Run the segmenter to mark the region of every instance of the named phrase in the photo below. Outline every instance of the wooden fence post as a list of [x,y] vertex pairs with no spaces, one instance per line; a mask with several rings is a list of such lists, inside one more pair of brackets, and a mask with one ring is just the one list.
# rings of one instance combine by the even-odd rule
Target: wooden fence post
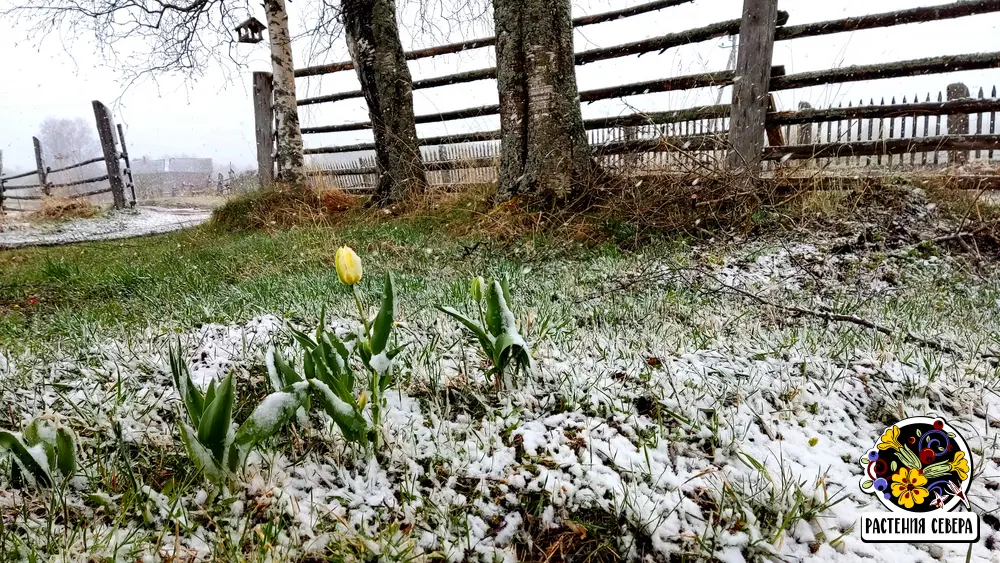
[[48,182],[47,175],[47,171],[44,162],[43,152],[40,141],[37,137],[33,137],[34,152],[35,156],[39,186],[44,196],[48,196],[51,195],[51,189]]
[[[442,182],[445,186],[449,186],[452,181],[452,174],[451,170],[443,170],[441,173]],[[440,145],[438,148],[438,161],[444,161],[448,160],[448,154],[446,145]]]
[[[796,144],[812,144],[812,123],[802,123],[797,126],[797,137]],[[812,109],[812,106],[808,102],[800,101],[798,107],[799,110]]]
[[765,137],[765,126],[777,15],[777,0],[744,0],[738,47],[737,65],[735,73],[736,78],[733,89],[729,138],[729,152],[727,163],[729,169],[744,171],[756,177],[759,173]]
[[[969,116],[965,114],[951,115],[947,117],[947,132],[949,136],[956,135],[967,135],[969,132]],[[958,99],[969,98],[970,92],[967,86],[962,83],[955,83],[947,86],[946,95],[949,101]],[[968,160],[968,152],[964,151],[949,151],[948,156],[949,166],[960,166],[966,164]]]
[[121,164],[117,147],[117,140],[116,129],[109,109],[101,101],[95,100],[92,103],[94,110],[98,133],[107,170],[108,180],[112,193],[115,209],[122,209],[126,208],[125,189],[125,183],[123,177]]
[[253,72],[253,88],[256,144],[259,182],[261,187],[268,187],[274,183],[274,121],[273,98],[273,78],[271,73],[265,72]]

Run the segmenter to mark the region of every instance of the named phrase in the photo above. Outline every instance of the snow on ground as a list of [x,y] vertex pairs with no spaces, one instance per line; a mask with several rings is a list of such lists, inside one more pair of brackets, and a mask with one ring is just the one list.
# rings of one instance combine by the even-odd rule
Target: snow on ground
[[210,216],[210,212],[198,209],[177,209],[140,206],[133,210],[113,211],[98,217],[60,222],[21,222],[9,217],[4,224],[0,225],[0,248],[10,248],[40,245],[46,246],[91,241],[121,239],[163,233],[199,225],[207,221]]
[[[441,556],[450,561],[514,561],[529,539],[525,529],[574,531],[594,513],[608,516],[616,549],[634,560],[703,559],[710,554],[721,561],[965,561],[966,545],[863,544],[853,525],[876,501],[860,492],[858,458],[870,448],[888,421],[900,414],[944,413],[980,454],[970,497],[981,514],[999,510],[995,417],[1000,414],[995,363],[918,348],[886,348],[861,338],[844,351],[830,326],[805,323],[798,328],[760,326],[753,332],[726,329],[748,315],[736,301],[707,302],[679,321],[658,310],[626,333],[597,327],[535,345],[535,371],[513,392],[492,397],[475,352],[456,327],[437,316],[409,320],[418,350],[433,342],[445,343],[403,369],[402,384],[388,393],[384,448],[376,458],[345,444],[335,426],[317,420],[299,432],[328,446],[291,459],[285,447],[253,454],[226,510],[204,525],[205,491],[191,491],[172,504],[152,490],[148,522],[136,518],[119,527],[99,517],[88,534],[110,538],[93,555],[110,556],[125,543],[143,560],[207,559],[224,538],[239,538],[276,517],[283,524],[273,540],[273,561],[319,554],[347,538],[384,559]],[[165,342],[152,330],[123,342],[107,342],[59,360],[33,366],[31,357],[4,358],[0,381],[59,382],[59,388],[20,384],[25,418],[35,409],[56,409],[88,421],[95,441],[110,435],[117,419],[128,442],[180,448],[172,421],[178,399],[165,368]],[[183,336],[193,373],[201,385],[235,370],[241,385],[261,374],[266,349],[272,345],[295,350],[278,317],[263,316],[233,326],[207,325]],[[750,251],[721,261],[711,273],[725,284],[762,291],[797,291],[810,283],[827,292],[837,283],[832,270],[856,262],[804,244]],[[862,269],[860,284],[868,294],[885,296],[905,280],[951,268],[947,261],[915,259],[892,271],[894,283],[872,284],[886,275],[885,268]],[[983,522],[981,541],[972,548],[971,561],[1000,561],[995,525]],[[444,388],[482,398],[486,405],[461,408],[442,399]],[[711,333],[702,340],[676,338],[693,324]],[[82,559],[86,549],[78,540],[65,550],[66,559]],[[342,333],[355,323],[336,319],[331,326]],[[781,529],[791,512],[793,527]],[[247,522],[250,506],[257,521]],[[815,277],[814,267],[830,275]]]

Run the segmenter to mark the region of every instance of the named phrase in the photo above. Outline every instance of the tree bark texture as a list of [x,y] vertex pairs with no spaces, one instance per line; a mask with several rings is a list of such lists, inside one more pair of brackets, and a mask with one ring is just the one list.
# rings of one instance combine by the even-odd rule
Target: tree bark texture
[[279,181],[297,185],[304,183],[305,177],[304,168],[303,145],[297,108],[294,78],[294,70],[287,14],[284,0],[263,0],[267,18],[272,64],[276,146],[277,177]]
[[403,201],[410,195],[422,193],[427,184],[416,133],[412,94],[412,80],[399,37],[394,0],[344,0],[342,7],[348,47],[367,103],[374,136],[378,179],[374,196],[377,205],[389,205]]
[[497,77],[500,103],[501,149],[498,198],[504,200],[519,194],[529,194],[553,203],[565,200],[588,184],[594,164],[583,123],[575,72],[570,0],[493,0],[497,42]]

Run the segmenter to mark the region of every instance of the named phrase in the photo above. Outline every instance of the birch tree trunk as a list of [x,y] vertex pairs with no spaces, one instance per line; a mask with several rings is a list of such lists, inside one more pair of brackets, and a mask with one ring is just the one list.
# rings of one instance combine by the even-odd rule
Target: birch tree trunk
[[301,186],[305,182],[303,145],[297,108],[294,78],[294,70],[287,14],[284,0],[263,0],[267,18],[272,64],[274,105],[277,153],[276,157],[278,181]]
[[374,136],[378,177],[374,200],[377,205],[391,205],[426,190],[426,179],[416,134],[412,94],[412,80],[399,37],[394,0],[343,0],[342,7],[348,47],[367,103]]
[[583,124],[575,72],[570,0],[493,0],[497,42],[497,61],[501,122],[501,151],[498,198],[504,200],[519,194],[528,194],[554,204],[563,202],[587,188],[595,167]]

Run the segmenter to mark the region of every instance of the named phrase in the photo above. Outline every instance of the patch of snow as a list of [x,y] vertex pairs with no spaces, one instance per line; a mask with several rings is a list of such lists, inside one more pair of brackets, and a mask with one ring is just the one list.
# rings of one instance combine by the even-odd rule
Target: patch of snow
[[8,226],[0,230],[0,248],[13,248],[29,246],[45,246],[104,240],[113,240],[159,234],[196,226],[206,222],[210,217],[210,213],[205,210],[160,208],[140,206],[133,210],[111,212],[104,216],[53,223],[22,223]]

